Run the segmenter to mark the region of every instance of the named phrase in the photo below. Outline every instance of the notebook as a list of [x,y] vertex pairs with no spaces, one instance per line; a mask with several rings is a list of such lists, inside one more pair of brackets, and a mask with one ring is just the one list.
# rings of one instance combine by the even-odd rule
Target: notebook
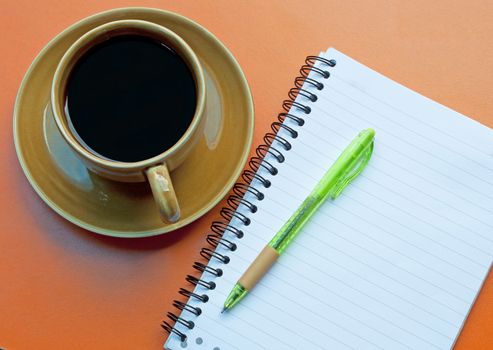
[[[213,223],[202,250],[174,304],[175,309],[163,325],[170,333],[164,349],[248,350],[253,349],[451,349],[492,264],[493,242],[493,130],[414,92],[368,68],[333,48],[316,57],[309,56],[283,106],[287,113],[282,113],[265,140],[249,163],[252,168],[243,174],[243,182],[238,183],[228,201],[229,206],[221,210],[222,219]],[[374,153],[363,173],[335,200],[325,202],[269,272],[241,303],[229,312],[221,314],[224,300],[234,284],[264,246],[296,209],[341,152],[359,132],[372,127],[376,132]]]

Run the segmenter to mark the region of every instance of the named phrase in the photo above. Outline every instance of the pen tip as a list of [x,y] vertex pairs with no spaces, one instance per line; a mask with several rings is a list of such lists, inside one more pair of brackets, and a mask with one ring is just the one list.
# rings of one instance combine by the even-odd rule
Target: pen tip
[[228,309],[225,307],[224,306],[221,312],[221,315],[223,313]]

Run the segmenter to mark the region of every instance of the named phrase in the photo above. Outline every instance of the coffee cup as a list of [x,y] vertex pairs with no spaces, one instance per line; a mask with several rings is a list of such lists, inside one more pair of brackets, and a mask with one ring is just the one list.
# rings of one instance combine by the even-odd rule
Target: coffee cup
[[64,139],[92,172],[109,179],[124,182],[141,182],[148,181],[162,220],[172,224],[180,219],[179,199],[174,190],[170,172],[181,164],[197,143],[203,133],[205,114],[205,78],[200,62],[193,51],[183,39],[167,28],[150,22],[139,20],[120,20],[101,25],[84,34],[70,46],[58,64],[53,80],[51,90],[50,108],[58,128]]

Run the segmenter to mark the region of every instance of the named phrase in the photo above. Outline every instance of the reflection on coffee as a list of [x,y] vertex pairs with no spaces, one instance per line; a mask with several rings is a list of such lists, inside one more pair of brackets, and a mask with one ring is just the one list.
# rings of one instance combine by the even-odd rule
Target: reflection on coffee
[[171,48],[150,38],[136,35],[124,35],[114,37],[91,48],[78,60],[69,77],[66,90],[66,112],[74,129],[84,145],[99,155],[116,161],[133,162],[144,160],[160,154],[170,148],[183,136],[193,119],[196,107],[196,90],[193,75],[181,57]]

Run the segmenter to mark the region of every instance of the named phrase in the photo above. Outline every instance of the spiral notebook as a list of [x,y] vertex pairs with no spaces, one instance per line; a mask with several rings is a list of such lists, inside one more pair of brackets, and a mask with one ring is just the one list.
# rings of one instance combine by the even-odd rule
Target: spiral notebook
[[[493,244],[493,131],[486,127],[398,84],[333,49],[319,55],[308,57],[281,113],[264,139],[267,144],[259,146],[257,154],[249,163],[252,169],[245,172],[228,200],[229,207],[221,209],[222,219],[213,223],[204,245],[173,305],[175,309],[161,325],[171,333],[164,347],[171,350],[184,349],[234,350],[270,349],[451,349],[492,264]],[[223,303],[233,285],[263,247],[296,209],[340,153],[359,132],[368,127],[376,129],[374,154],[366,169],[336,201],[326,201],[271,270],[241,303],[229,312],[221,314]]]

